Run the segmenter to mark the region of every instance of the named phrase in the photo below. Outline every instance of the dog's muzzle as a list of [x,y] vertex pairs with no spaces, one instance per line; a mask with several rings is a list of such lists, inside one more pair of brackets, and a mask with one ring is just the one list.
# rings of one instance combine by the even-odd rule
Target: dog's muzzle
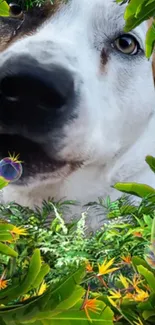
[[68,111],[75,96],[74,87],[74,80],[71,72],[63,67],[54,64],[50,66],[45,63],[41,63],[29,56],[17,56],[17,58],[11,58],[6,61],[0,69],[0,123],[5,126],[14,127],[18,128],[19,125],[33,132],[46,132],[65,118],[69,113]]
[[17,154],[20,153],[20,158],[24,163],[24,170],[20,182],[36,174],[41,174],[50,173],[66,165],[66,158],[62,159],[59,156],[59,149],[62,145],[61,141],[65,136],[63,128],[70,120],[76,117],[75,111],[76,105],[77,93],[74,86],[74,78],[73,73],[61,65],[41,63],[32,57],[28,56],[17,55],[17,58],[8,58],[0,68],[0,159],[8,156],[8,152]]

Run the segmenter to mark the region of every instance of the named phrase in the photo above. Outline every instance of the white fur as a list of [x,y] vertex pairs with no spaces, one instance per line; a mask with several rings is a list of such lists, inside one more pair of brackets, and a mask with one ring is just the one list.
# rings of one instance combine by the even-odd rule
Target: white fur
[[[107,38],[113,38],[116,32],[123,31],[124,22],[123,18],[124,6],[120,6],[112,0],[72,0],[63,7],[42,27],[34,35],[26,37],[18,41],[0,55],[0,65],[11,55],[30,53],[41,62],[46,59],[46,63],[57,63],[71,70],[75,76],[75,86],[79,89],[81,80],[83,81],[78,110],[78,118],[64,126],[65,137],[62,141],[58,157],[68,161],[84,161],[84,166],[69,174],[69,165],[55,174],[50,174],[47,181],[40,181],[39,176],[31,180],[27,186],[21,187],[10,185],[3,191],[3,201],[15,200],[24,205],[41,204],[42,199],[46,199],[50,196],[58,200],[63,198],[77,200],[83,204],[96,200],[100,196],[105,197],[110,194],[111,199],[115,199],[121,194],[110,187],[117,181],[135,181],[147,183],[155,186],[155,178],[144,161],[147,154],[155,155],[155,117],[154,112],[155,98],[151,62],[143,56],[124,56],[111,47],[107,49]],[[146,25],[142,24],[133,33],[137,38],[144,50]],[[108,60],[106,65],[102,67],[100,55],[103,48],[107,51]],[[50,140],[44,145],[50,156]],[[97,227],[98,220],[90,220],[93,227]]]

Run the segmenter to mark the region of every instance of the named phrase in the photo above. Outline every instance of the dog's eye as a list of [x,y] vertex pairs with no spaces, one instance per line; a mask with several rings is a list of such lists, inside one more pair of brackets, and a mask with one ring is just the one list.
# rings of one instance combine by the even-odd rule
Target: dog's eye
[[138,53],[140,48],[140,46],[138,42],[134,36],[130,35],[124,35],[126,34],[119,36],[114,42],[113,46],[119,51],[125,54],[130,55],[134,55]]
[[22,17],[23,13],[21,6],[15,3],[11,3],[9,4],[10,10],[10,16],[19,18]]

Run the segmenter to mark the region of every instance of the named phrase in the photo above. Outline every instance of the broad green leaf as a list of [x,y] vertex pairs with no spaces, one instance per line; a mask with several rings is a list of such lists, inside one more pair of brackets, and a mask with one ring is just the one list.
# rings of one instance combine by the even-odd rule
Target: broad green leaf
[[128,32],[135,28],[139,25],[144,21],[149,19],[149,18],[154,16],[155,14],[155,8],[154,3],[150,3],[147,7],[147,9],[146,11],[145,2],[143,2],[141,6],[141,10],[137,15],[135,18],[135,13],[126,20],[125,29],[124,27],[125,32]]
[[143,10],[143,6],[146,6],[148,0],[142,0],[138,7],[137,8],[136,12],[135,13],[135,17],[137,18],[142,14]]
[[132,259],[133,266],[136,268],[137,271],[138,266],[142,265],[142,266],[151,271],[152,271],[151,267],[146,263],[146,261],[141,258],[137,256],[133,256]]
[[40,253],[39,249],[36,249],[34,252],[30,262],[29,268],[26,276],[22,282],[17,286],[14,288],[8,288],[8,291],[3,293],[5,294],[4,298],[3,299],[0,294],[0,304],[6,304],[12,300],[17,298],[26,293],[30,290],[40,271],[41,267],[41,260]]
[[6,232],[1,232],[0,230],[0,242],[3,241],[1,242],[5,241],[4,242],[8,241],[12,241],[17,239],[20,237],[18,236],[14,236],[14,237],[10,234],[12,233]]
[[[151,310],[145,310],[142,315],[145,320],[149,319],[150,317],[155,316],[155,310],[149,311]],[[154,318],[155,320],[155,317]]]
[[[51,310],[47,310],[45,313],[44,311],[42,312],[37,314],[37,319],[41,320],[42,319],[46,319],[50,318],[50,319],[54,317],[63,312],[67,311],[74,306],[75,309],[75,303],[76,305],[83,296],[84,296],[85,292],[85,291],[82,287],[78,286],[76,286],[75,289],[68,298],[59,303],[51,312]],[[47,309],[49,308],[47,307],[46,307]]]
[[10,8],[7,2],[2,0],[0,0],[0,16],[6,16],[6,17],[10,15]]
[[4,222],[6,223],[1,223],[0,221],[0,232],[3,231],[11,231],[14,227],[15,226],[11,224]]
[[50,297],[47,305],[46,308],[51,309],[51,305],[52,306],[55,308],[56,305],[65,299],[66,299],[71,295],[77,284],[79,284],[82,280],[86,272],[85,269],[85,267],[82,267],[76,272],[72,275],[70,276],[60,284],[59,283],[55,290],[52,290],[51,295],[51,297]]
[[142,5],[140,4],[146,0],[131,0],[128,5],[125,11],[124,17],[126,21],[130,16],[131,16],[136,14],[137,8],[138,10],[139,5]]
[[5,311],[5,306],[3,311],[0,310],[0,315],[7,324],[11,325],[15,324],[12,322],[17,318],[18,322],[31,324],[33,322],[37,321],[37,315],[43,312],[49,312],[54,311],[55,308],[64,301],[69,302],[69,298],[75,291],[75,302],[76,300],[76,290],[77,286],[83,278],[85,274],[85,267],[83,266],[78,270],[74,273],[66,278],[66,280],[61,283],[54,286],[49,287],[45,293],[41,296],[29,299],[28,302],[26,301],[19,307],[10,309]]
[[[155,173],[155,158],[152,156],[148,156],[150,155],[146,156],[145,160],[153,172]],[[155,30],[154,31],[155,33]]]
[[149,227],[152,227],[153,219],[148,215],[143,215],[144,221]]
[[[83,300],[79,300],[81,301],[74,305],[74,307],[57,315],[56,315],[51,318],[43,320],[39,320],[44,324],[49,325],[55,325],[53,324],[61,325],[59,324],[66,325],[76,325],[74,324],[81,325],[89,325],[90,323],[84,311],[79,309],[82,307]],[[88,312],[91,319],[93,325],[102,324],[109,325],[113,325],[113,317],[114,315],[110,307],[106,306],[103,301],[98,301],[97,307],[98,306],[101,310],[100,312],[96,313],[90,311]],[[39,325],[38,320],[31,324],[35,325]],[[12,325],[11,322],[10,325]]]
[[141,265],[137,267],[138,271],[141,275],[143,275],[147,282],[150,288],[151,292],[154,292],[155,294],[155,275],[150,271]]
[[12,249],[12,248],[5,244],[1,243],[0,244],[0,253],[5,255],[13,257],[17,257],[18,255],[18,253]]
[[145,198],[147,196],[151,194],[155,194],[155,189],[147,185],[138,183],[116,183],[114,186],[114,188],[122,192],[123,192],[137,196],[141,198]]
[[33,288],[38,288],[42,282],[45,276],[49,273],[50,269],[50,268],[47,264],[43,264],[41,267],[40,271],[37,276],[33,284]]
[[[90,323],[87,318],[85,312],[80,310],[80,308],[82,305],[83,301],[82,300],[74,306],[75,307],[71,309],[58,315],[58,319],[57,317],[53,317],[53,319],[64,320],[66,325],[66,321],[69,319],[73,320],[74,322],[78,321],[77,322],[78,325],[83,323],[83,321],[85,321],[84,324],[90,324]],[[106,306],[103,301],[98,301],[98,305],[101,310],[102,311],[98,313],[94,313],[90,311],[89,312],[90,317],[92,320],[92,324],[98,324],[98,322],[101,322],[101,324],[109,325],[113,325],[113,313],[110,307]]]

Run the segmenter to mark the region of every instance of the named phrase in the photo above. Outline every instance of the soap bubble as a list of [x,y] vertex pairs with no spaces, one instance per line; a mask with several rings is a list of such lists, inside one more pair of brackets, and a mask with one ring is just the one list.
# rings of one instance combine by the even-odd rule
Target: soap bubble
[[10,157],[12,156],[4,158],[0,162],[0,176],[4,178],[4,179],[10,183],[11,181],[11,183],[16,181],[21,177],[23,169],[22,166],[21,162],[15,157]]

